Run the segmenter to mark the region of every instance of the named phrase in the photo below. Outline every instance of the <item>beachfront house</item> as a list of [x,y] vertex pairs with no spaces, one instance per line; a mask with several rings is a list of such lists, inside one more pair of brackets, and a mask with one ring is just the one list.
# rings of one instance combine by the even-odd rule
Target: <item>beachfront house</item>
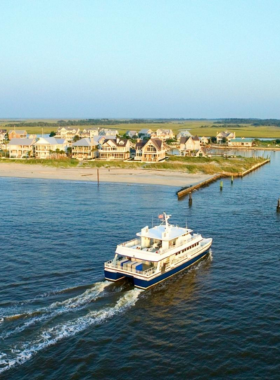
[[125,135],[126,136],[130,138],[137,138],[138,136],[138,132],[133,130],[130,130],[126,132]]
[[165,142],[160,139],[156,138],[152,138],[147,141],[144,141],[138,140],[136,144],[135,151],[135,156],[134,160],[138,161],[147,162],[156,162],[164,160],[166,156],[166,152],[168,148],[168,147],[165,143]]
[[130,152],[131,144],[130,140],[122,138],[117,138],[115,139],[106,139],[102,142],[100,141],[98,152],[99,152],[99,158],[101,159],[112,160],[110,159],[117,160],[126,160],[130,158]]
[[8,133],[9,140],[13,139],[14,138],[27,138],[27,132],[24,130],[10,130]]
[[216,137],[218,145],[219,144],[223,143],[227,143],[232,140],[230,139],[235,139],[235,132],[231,132],[226,130],[227,131],[218,132]]
[[228,143],[228,146],[237,147],[252,147],[253,145],[253,141],[255,141],[251,138],[233,138],[235,139],[231,139]]
[[90,159],[98,157],[98,148],[99,142],[94,139],[86,138],[84,138],[79,140],[72,144],[72,157],[79,160]]
[[80,136],[80,130],[79,128],[69,127],[59,127],[55,137],[58,139],[61,139],[71,142],[75,136]]
[[62,156],[65,156],[67,149],[68,144],[66,140],[62,139],[59,139],[55,137],[41,137],[35,144],[35,157],[38,158],[42,159],[51,158],[58,158]]
[[154,132],[150,129],[141,129],[138,133],[139,138],[150,138],[152,133]]
[[151,135],[152,138],[158,138],[164,141],[168,140],[169,139],[173,139],[174,137],[173,131],[170,129],[157,129],[157,131],[156,132],[152,132]]
[[181,155],[188,155],[192,153],[198,153],[196,152],[200,150],[200,140],[198,136],[192,136],[188,137],[186,136],[180,138],[180,144],[179,148]]
[[33,157],[34,155],[34,145],[36,141],[35,139],[23,138],[12,138],[7,145],[7,149],[9,153],[9,157],[12,158],[24,158]]

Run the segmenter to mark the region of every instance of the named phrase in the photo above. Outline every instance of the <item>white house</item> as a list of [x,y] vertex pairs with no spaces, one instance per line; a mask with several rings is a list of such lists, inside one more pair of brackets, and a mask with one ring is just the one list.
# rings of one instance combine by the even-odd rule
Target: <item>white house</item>
[[99,129],[98,127],[95,127],[91,128],[86,128],[81,131],[80,132],[80,136],[84,138],[91,138],[95,136],[98,136],[99,134]]
[[115,139],[107,139],[100,143],[99,148],[99,158],[102,159],[109,159],[125,160],[130,158],[130,150],[131,144],[130,140],[121,138],[117,138]]
[[230,132],[226,130],[226,131],[221,132],[217,132],[217,137],[216,135],[217,141],[217,143],[222,143],[223,141],[223,140],[227,142],[228,142],[232,139],[235,139],[235,132]]
[[87,159],[91,159],[97,157],[98,157],[98,148],[99,144],[97,140],[95,139],[84,138],[72,144],[72,157],[78,159],[78,160]]
[[138,136],[138,132],[136,131],[130,130],[128,131],[124,134],[128,137],[133,138],[134,136],[134,138]]
[[116,137],[119,133],[118,130],[114,129],[110,129],[102,128],[99,130],[99,135],[102,136],[114,136],[116,139]]
[[55,137],[59,139],[63,139],[69,141],[69,142],[73,140],[74,136],[80,136],[80,130],[79,128],[71,127],[59,127]]
[[179,142],[181,138],[182,137],[190,137],[192,136],[190,132],[187,130],[181,130],[177,135],[176,137]]
[[12,138],[7,145],[7,148],[9,152],[9,157],[12,158],[22,158],[33,157],[34,153],[34,145],[36,141],[35,139],[21,138]]
[[207,145],[209,143],[210,139],[206,137],[204,137],[204,136],[200,138],[200,141],[201,145]]
[[56,157],[60,154],[65,154],[67,150],[67,141],[63,139],[58,139],[54,137],[41,137],[35,144],[35,157],[38,158],[42,159]]
[[152,132],[151,137],[154,138],[158,138],[164,141],[169,139],[173,139],[174,135],[172,130],[170,129],[157,129],[156,132]]
[[181,137],[180,140],[180,147],[179,149],[182,155],[190,154],[192,152],[196,152],[200,150],[200,140],[198,136],[192,136],[188,137]]

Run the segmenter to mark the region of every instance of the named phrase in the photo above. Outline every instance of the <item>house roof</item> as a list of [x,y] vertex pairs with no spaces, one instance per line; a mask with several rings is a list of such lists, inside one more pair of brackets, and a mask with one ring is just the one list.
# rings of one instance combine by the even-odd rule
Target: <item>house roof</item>
[[122,146],[120,147],[126,146],[126,145],[129,140],[127,139],[121,138],[115,139],[117,138],[111,139],[105,138],[107,139],[103,142],[105,143],[109,141],[113,142],[116,146]]
[[139,134],[149,134],[150,133],[150,129],[141,129],[139,132]]
[[84,139],[81,139],[72,144],[73,147],[77,146],[81,146],[82,147],[86,146],[91,147],[89,146],[94,146],[98,145],[98,141],[94,140],[96,139],[82,138]]
[[234,138],[236,139],[231,139],[231,142],[251,142],[254,140],[251,138]]
[[196,135],[195,136],[191,138],[195,141],[200,141],[199,137]]
[[34,139],[22,138],[13,138],[9,141],[8,146],[17,145],[23,145],[30,146],[34,144],[35,142],[35,140]]
[[180,139],[180,144],[185,144],[191,136],[182,136]]
[[41,137],[36,143],[35,145],[42,145],[46,144],[53,145],[62,144],[66,141],[63,139],[57,139],[53,137]]

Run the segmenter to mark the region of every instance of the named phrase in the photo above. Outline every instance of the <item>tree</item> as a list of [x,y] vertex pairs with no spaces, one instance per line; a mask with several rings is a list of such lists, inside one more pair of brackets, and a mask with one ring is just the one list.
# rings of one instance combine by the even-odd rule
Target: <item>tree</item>
[[227,140],[224,136],[222,139],[222,143],[224,144],[227,143]]
[[73,139],[73,142],[79,141],[81,138],[79,137],[81,136],[75,135]]
[[215,136],[211,136],[213,137],[210,137],[210,142],[212,143],[216,143],[217,142],[217,138]]
[[49,137],[54,137],[56,134],[56,132],[52,131],[51,130]]

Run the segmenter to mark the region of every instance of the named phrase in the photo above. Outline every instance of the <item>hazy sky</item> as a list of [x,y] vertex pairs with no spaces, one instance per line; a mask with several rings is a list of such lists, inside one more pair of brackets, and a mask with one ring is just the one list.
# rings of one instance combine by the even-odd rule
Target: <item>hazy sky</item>
[[107,117],[178,117],[193,118],[242,117],[280,118],[280,0],[39,0],[0,0],[0,117],[90,118]]

